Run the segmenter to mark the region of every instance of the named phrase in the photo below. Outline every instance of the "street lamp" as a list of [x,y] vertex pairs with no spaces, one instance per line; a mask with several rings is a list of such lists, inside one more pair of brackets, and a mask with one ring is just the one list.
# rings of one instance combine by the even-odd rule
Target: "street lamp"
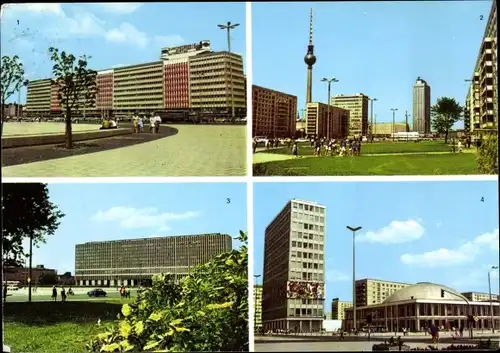
[[497,270],[500,268],[497,266],[492,266],[488,272],[488,279],[489,291],[490,311],[490,315],[492,331],[494,334],[495,332],[494,316],[493,309],[492,297],[491,288],[491,272],[495,270]]
[[320,81],[323,82],[327,82],[328,84],[328,95],[327,106],[328,104],[327,113],[327,140],[331,139],[330,138],[330,111],[331,83],[334,82],[334,83],[339,82],[339,80],[335,78],[327,79],[329,78],[324,78]]
[[395,134],[395,112],[399,109],[395,108],[394,108],[389,109],[393,112],[393,116],[392,131],[392,139],[394,142]]
[[371,98],[370,100],[369,98],[371,105],[371,115],[370,132],[370,136],[372,143],[373,141],[373,102],[379,100],[376,98]]
[[220,25],[222,24],[217,25],[220,29],[228,31],[227,32],[227,41],[229,57],[230,82],[231,100],[231,115],[233,122],[235,117],[234,110],[234,96],[233,89],[232,68],[231,48],[230,31],[235,28],[240,25],[238,24],[232,24],[232,23],[228,21],[226,25]]
[[258,274],[254,274],[254,280],[255,278],[254,285],[254,332],[258,331],[257,330],[257,307],[256,303],[257,299],[257,293],[256,289],[258,282],[258,278],[262,275]]
[[353,300],[353,327],[356,332],[356,298],[355,271],[355,240],[356,232],[363,228],[360,226],[355,227],[347,226],[345,227],[349,230],[352,231],[353,241],[353,250],[352,248],[353,254],[352,272]]

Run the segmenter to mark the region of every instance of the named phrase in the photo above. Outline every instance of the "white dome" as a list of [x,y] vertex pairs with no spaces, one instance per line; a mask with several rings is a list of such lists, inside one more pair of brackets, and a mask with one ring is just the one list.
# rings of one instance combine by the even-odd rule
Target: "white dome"
[[[422,282],[401,289],[394,293],[385,300],[384,303],[390,303],[402,301],[407,300],[417,299],[434,300],[464,300],[464,296],[457,292],[455,290],[445,286],[433,283],[427,282]],[[441,291],[443,289],[445,290],[444,297],[441,297]]]

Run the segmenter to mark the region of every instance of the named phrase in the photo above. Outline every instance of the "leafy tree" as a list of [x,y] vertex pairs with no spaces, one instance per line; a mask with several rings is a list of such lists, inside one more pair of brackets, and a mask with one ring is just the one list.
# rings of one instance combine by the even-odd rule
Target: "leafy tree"
[[97,72],[93,70],[87,69],[88,59],[92,58],[85,55],[81,56],[77,59],[73,54],[68,54],[64,51],[60,52],[58,48],[50,47],[49,52],[51,55],[51,60],[55,62],[52,72],[55,78],[52,80],[52,84],[56,86],[58,90],[58,98],[60,102],[65,116],[66,130],[66,149],[73,149],[72,132],[72,120],[73,112],[77,111],[81,107],[85,107],[92,106],[95,100],[97,90],[96,85],[96,80]]
[[479,148],[477,159],[478,169],[479,173],[484,174],[493,175],[498,174],[498,137],[496,131],[492,131],[491,133],[486,134],[485,138],[482,138],[482,142]]
[[56,274],[49,272],[42,272],[39,277],[38,282],[38,284],[43,285],[54,285],[58,283],[58,279]]
[[171,274],[153,276],[153,286],[138,295],[136,301],[132,305],[125,304],[122,308],[123,319],[119,317],[118,324],[107,328],[88,345],[88,349],[93,352],[124,352],[128,351],[141,352],[145,351],[170,352],[205,351],[248,351],[248,264],[247,233],[240,232],[238,239],[244,243],[240,249],[219,255],[209,262],[195,268],[193,272],[176,284]]
[[2,228],[3,238],[2,236],[3,254],[4,262],[21,264],[27,255],[22,245],[23,239],[32,237],[34,246],[40,243],[45,243],[46,237],[54,234],[60,223],[60,219],[65,215],[49,200],[48,190],[46,184],[36,183],[2,183],[3,189],[1,200],[2,202],[2,213],[3,219]]
[[445,135],[445,144],[448,140],[448,135],[450,130],[455,123],[461,120],[464,109],[454,98],[446,97],[440,97],[435,104],[431,107],[432,125],[433,129],[437,132]]
[[22,62],[18,62],[19,58],[17,55],[12,57],[6,56],[2,56],[1,67],[1,98],[0,96],[1,120],[0,135],[3,134],[4,112],[5,103],[14,93],[20,90],[22,86],[27,86],[29,81],[24,79],[24,74],[25,74]]

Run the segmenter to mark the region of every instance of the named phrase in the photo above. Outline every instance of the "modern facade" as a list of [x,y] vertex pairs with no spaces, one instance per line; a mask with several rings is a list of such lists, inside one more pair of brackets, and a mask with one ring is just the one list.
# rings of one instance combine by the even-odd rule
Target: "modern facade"
[[368,306],[382,303],[385,299],[389,297],[394,293],[401,289],[411,285],[412,284],[397,282],[380,280],[376,279],[370,279],[360,279],[355,282],[356,302],[356,306]]
[[497,70],[497,6],[496,1],[492,1],[492,5],[479,51],[472,76],[470,79],[471,83],[467,93],[464,118],[469,120],[464,125],[470,132],[480,134],[482,130],[487,129],[498,128],[498,83],[497,79],[498,75]]
[[140,283],[148,285],[151,281],[153,275],[161,273],[170,273],[177,279],[181,278],[189,273],[191,268],[207,262],[219,254],[232,250],[232,237],[226,234],[214,233],[213,234],[191,235],[185,235],[99,242],[91,242],[83,244],[77,244],[75,250],[75,276],[77,285],[84,286],[102,286],[100,287],[127,285],[133,286]]
[[[452,289],[438,284],[423,282],[403,288],[389,296],[384,302],[367,306],[356,305],[357,328],[363,327],[367,322],[368,317],[371,316],[372,326],[385,328],[391,332],[400,332],[403,327],[413,332],[419,332],[433,324],[448,329],[455,327],[468,327],[468,316],[472,315],[477,320],[471,320],[471,327],[477,329],[491,329],[490,302],[469,302],[464,296]],[[344,329],[353,329],[353,308],[347,308],[345,314]],[[499,328],[499,302],[494,302],[493,305],[494,327]]]
[[267,227],[265,231],[262,313],[263,328],[265,332],[271,330],[286,329],[296,332],[305,332],[320,331],[324,317],[324,256],[326,207],[313,202],[294,200],[288,202]]
[[342,94],[331,97],[331,105],[337,107],[345,109],[349,111],[349,135],[357,137],[366,136],[368,132],[368,111],[369,97],[361,93],[359,93],[354,95],[348,96]]
[[279,137],[277,138],[292,137],[295,135],[296,127],[297,97],[286,93],[277,91],[254,85],[253,84],[252,89],[252,136]]
[[[79,110],[74,112],[74,117],[101,117],[106,116],[129,117],[135,113],[142,115],[158,113],[163,117],[172,117],[183,118],[191,116],[200,117],[231,117],[233,106],[237,118],[246,117],[246,108],[245,83],[243,67],[243,59],[241,55],[224,51],[212,52],[209,41],[200,41],[199,43],[162,49],[160,60],[158,61],[97,71],[96,82],[96,101],[88,103],[85,109],[81,103]],[[60,103],[57,98],[58,88],[48,80],[31,81],[28,86],[27,111],[29,115],[40,116],[60,115],[62,113]]]
[[349,132],[349,128],[348,124],[350,111],[323,103],[315,102],[306,104],[306,133],[308,136],[312,136],[334,138],[339,138],[346,137]]
[[330,312],[326,312],[324,315],[324,320],[332,320],[332,313]]
[[348,301],[340,301],[339,298],[334,298],[333,300],[332,298],[331,309],[332,313],[331,315],[331,319],[336,320],[344,320],[345,318],[345,311],[347,308],[351,308],[353,307],[353,303]]
[[412,130],[421,134],[430,134],[431,130],[430,110],[431,106],[431,91],[430,87],[424,79],[418,77],[415,84],[413,86],[413,123]]
[[373,124],[373,129],[371,130],[374,136],[378,137],[382,137],[383,136],[388,137],[392,135],[393,131],[395,132],[393,133],[405,132],[409,131],[409,126],[405,123],[394,123],[396,124],[388,123],[377,123]]
[[254,328],[256,332],[260,331],[262,328],[262,286],[260,285],[254,285]]
[[[489,293],[473,292],[463,292],[462,295],[470,301],[479,302],[490,301],[490,297]],[[496,294],[495,294],[492,293],[491,298],[492,301],[498,301],[500,297]]]

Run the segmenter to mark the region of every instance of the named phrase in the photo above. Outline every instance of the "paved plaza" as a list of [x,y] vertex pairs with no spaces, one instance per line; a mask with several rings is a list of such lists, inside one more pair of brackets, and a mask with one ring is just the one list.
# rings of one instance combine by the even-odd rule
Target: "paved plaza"
[[242,176],[246,175],[246,126],[236,125],[168,125],[168,127],[179,130],[177,134],[147,142],[109,150],[10,166],[2,167],[3,177],[118,177],[149,176],[153,177],[164,176]]

